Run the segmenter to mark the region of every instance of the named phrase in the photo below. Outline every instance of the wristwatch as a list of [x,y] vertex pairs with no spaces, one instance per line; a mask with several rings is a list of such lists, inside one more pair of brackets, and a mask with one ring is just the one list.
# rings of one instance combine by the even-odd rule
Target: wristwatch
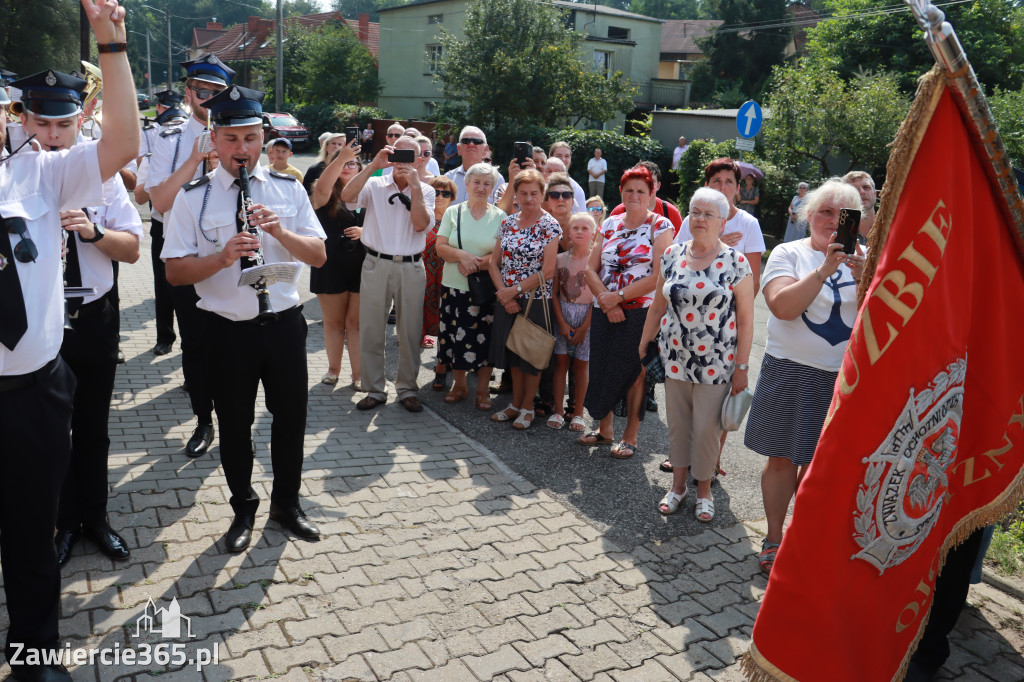
[[97,242],[102,239],[105,235],[105,230],[101,225],[97,224],[93,224],[94,230],[95,232],[94,237],[89,239],[83,238],[79,235],[80,241],[83,243],[93,243]]
[[519,294],[523,294],[524,292],[521,283],[517,283],[516,285],[516,289]]
[[734,367],[738,370],[746,371],[750,368],[748,364],[740,363]]
[[623,301],[627,300],[625,299],[624,290],[619,289],[621,290],[617,290],[617,293],[621,300]]

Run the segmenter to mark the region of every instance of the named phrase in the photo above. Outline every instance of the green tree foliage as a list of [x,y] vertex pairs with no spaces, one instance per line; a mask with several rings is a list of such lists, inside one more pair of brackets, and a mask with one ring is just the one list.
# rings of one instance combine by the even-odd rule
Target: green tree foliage
[[[849,79],[859,70],[885,70],[896,73],[901,90],[909,95],[914,92],[917,79],[932,67],[934,59],[922,37],[922,33],[909,11],[883,13],[876,11],[885,5],[892,5],[888,0],[828,0],[829,9],[835,18],[807,31],[809,57]],[[988,89],[995,87],[1017,90],[1024,84],[1024,5],[1018,0],[975,0],[968,3],[946,5],[941,8],[954,28],[981,82]]]
[[701,12],[701,0],[632,0],[628,8],[630,12],[661,19],[672,20],[695,19],[704,18]]
[[511,123],[553,126],[562,121],[575,125],[584,120],[603,121],[632,110],[634,89],[620,71],[606,76],[595,71],[582,52],[583,34],[567,27],[562,14],[550,6],[529,0],[478,0],[467,5],[464,38],[458,38],[442,28],[443,55],[437,72],[445,98],[461,103],[465,107],[466,119],[490,128],[503,128]]
[[1013,164],[1017,168],[1024,168],[1024,89],[1013,91],[997,90],[989,99],[989,104],[996,122],[1002,141]]
[[[315,30],[289,29],[287,41],[284,46],[284,58],[285,72],[283,78],[285,86],[284,100],[290,105],[320,103],[352,103],[375,100],[380,89],[375,62],[369,50],[360,43],[355,32],[343,22],[330,22]],[[261,60],[252,68],[263,75],[268,101],[274,101],[273,87],[276,66],[273,60]]]
[[[770,77],[772,68],[783,61],[785,47],[791,36],[789,28],[781,26],[769,27],[773,24],[784,24],[788,18],[785,0],[703,0],[702,7],[706,15],[722,20],[723,24],[707,37],[698,41],[706,57],[693,71],[693,98],[698,101],[712,101],[720,106],[733,108],[750,99],[759,99]],[[763,31],[749,26],[763,24],[767,26]]]
[[[319,3],[314,0],[285,0],[282,7],[283,17],[300,16],[320,13],[324,11]],[[275,7],[275,17],[276,15],[276,5]]]
[[406,4],[413,0],[333,0],[331,5],[334,10],[340,12],[344,18],[356,20],[360,13],[369,13],[369,20],[375,22],[379,21],[379,10],[382,9]]
[[50,67],[64,71],[82,70],[78,61],[79,53],[79,0],[49,0],[45,2],[25,2],[21,0],[0,0],[0,66],[25,77]]
[[[901,93],[895,76],[887,73],[861,73],[846,83],[835,71],[805,60],[799,67],[777,67],[768,91],[767,106],[771,113],[764,126],[764,144],[781,164],[797,169],[802,162],[813,161],[824,177],[854,169],[865,169],[874,174],[883,172],[889,153],[887,148],[909,108],[909,98]],[[847,168],[836,168],[830,160],[841,156],[848,158]]]

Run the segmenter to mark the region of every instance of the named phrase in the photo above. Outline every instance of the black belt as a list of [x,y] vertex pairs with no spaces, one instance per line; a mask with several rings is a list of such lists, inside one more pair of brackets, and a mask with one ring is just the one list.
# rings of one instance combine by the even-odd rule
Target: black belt
[[69,318],[73,320],[87,318],[103,310],[106,303],[111,292],[109,290],[106,294],[87,304],[81,304],[74,313],[69,314]]
[[0,393],[21,389],[32,385],[42,380],[53,372],[60,360],[59,356],[33,372],[25,374],[8,376],[0,376]]
[[371,256],[391,260],[397,262],[417,262],[422,258],[422,254],[418,253],[413,255],[402,256],[380,253],[366,246],[366,251]]
[[213,316],[222,322],[240,325],[249,325],[266,326],[266,324],[274,324],[280,321],[285,320],[300,314],[303,309],[303,305],[296,305],[285,310],[277,312],[277,319],[267,323],[261,323],[257,317],[246,320],[232,320],[212,311],[203,311]]

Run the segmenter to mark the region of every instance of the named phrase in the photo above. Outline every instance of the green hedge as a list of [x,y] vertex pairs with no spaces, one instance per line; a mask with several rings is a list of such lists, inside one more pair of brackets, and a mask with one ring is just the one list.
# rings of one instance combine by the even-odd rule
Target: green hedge
[[[757,183],[760,190],[760,222],[763,233],[767,236],[783,237],[788,219],[788,207],[800,179],[791,171],[765,159],[757,151],[745,154],[743,160],[757,166],[766,176]],[[733,141],[717,143],[696,139],[682,156],[676,172],[680,183],[678,203],[681,207],[687,207],[693,192],[703,184],[705,166],[715,159],[723,157],[738,158]]]
[[606,176],[606,201],[614,201],[620,177],[623,172],[640,161],[647,160],[657,163],[663,169],[663,184],[668,186],[670,178],[666,173],[671,164],[671,153],[658,140],[623,135],[609,131],[566,129],[562,130],[532,126],[519,129],[486,132],[493,159],[507,177],[508,164],[513,155],[513,145],[515,141],[528,141],[547,150],[556,141],[563,140],[569,144],[573,151],[573,159],[569,174],[587,190],[589,177],[586,168],[595,148],[600,148],[609,165]]

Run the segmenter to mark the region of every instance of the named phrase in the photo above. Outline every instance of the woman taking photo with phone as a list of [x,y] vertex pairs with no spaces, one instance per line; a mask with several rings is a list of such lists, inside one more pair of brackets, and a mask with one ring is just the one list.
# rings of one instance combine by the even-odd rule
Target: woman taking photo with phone
[[861,209],[861,200],[854,187],[832,178],[807,195],[798,217],[809,222],[810,237],[775,246],[765,268],[763,294],[770,313],[766,346],[745,433],[745,446],[768,457],[760,480],[768,528],[759,558],[761,569],[768,574],[775,561],[788,506],[813,455],[823,424],[857,311],[857,285],[865,260],[859,247],[854,255],[844,253],[836,233],[841,208]]
[[353,386],[360,391],[359,330],[359,297],[361,270],[366,251],[360,240],[364,210],[350,211],[341,199],[341,193],[346,183],[362,169],[359,155],[360,148],[355,140],[347,145],[342,144],[313,186],[312,204],[317,216],[327,235],[325,244],[327,259],[324,266],[311,268],[310,289],[318,298],[324,320],[324,339],[328,360],[328,369],[321,381],[329,385],[335,385],[340,374],[343,351],[347,341]]

